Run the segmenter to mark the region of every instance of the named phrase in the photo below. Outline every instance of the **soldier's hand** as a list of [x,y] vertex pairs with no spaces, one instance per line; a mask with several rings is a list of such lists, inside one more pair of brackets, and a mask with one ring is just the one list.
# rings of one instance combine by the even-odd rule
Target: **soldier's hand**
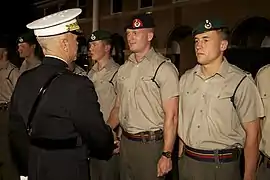
[[161,158],[159,160],[157,167],[157,176],[160,177],[165,175],[172,170],[172,162],[171,158],[166,158],[168,157],[161,156]]
[[114,141],[115,147],[115,148],[113,152],[113,154],[118,154],[120,151],[120,140],[116,140]]

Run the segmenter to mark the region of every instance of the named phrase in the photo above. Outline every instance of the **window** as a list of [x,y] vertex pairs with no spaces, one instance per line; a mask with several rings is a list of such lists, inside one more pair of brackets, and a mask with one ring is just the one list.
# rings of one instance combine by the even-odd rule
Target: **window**
[[111,0],[111,14],[119,13],[122,12],[122,4],[123,4],[122,0]]
[[86,0],[77,0],[77,7],[82,9],[82,13],[79,15],[79,19],[82,19],[87,17],[86,12]]
[[143,8],[152,7],[153,5],[153,0],[139,0],[139,8]]

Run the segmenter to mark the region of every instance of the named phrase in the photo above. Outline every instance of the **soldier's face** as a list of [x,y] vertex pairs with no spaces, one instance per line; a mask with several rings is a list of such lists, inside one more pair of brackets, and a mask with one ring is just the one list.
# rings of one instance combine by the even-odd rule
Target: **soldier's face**
[[197,58],[198,63],[203,64],[201,65],[206,65],[211,63],[217,59],[221,56],[223,56],[223,52],[225,51],[227,47],[227,44],[224,39],[223,41],[219,32],[217,31],[209,31],[204,33],[196,35],[195,38],[195,51]]
[[150,45],[151,41],[153,38],[154,34],[152,30],[150,29],[127,29],[126,33],[127,37],[128,44],[131,51],[136,53],[144,51],[146,47]]
[[5,60],[6,60],[7,52],[6,48],[0,48],[0,61]]
[[22,58],[24,58],[29,57],[33,52],[34,54],[35,49],[35,45],[31,45],[25,42],[21,43],[18,44],[18,48],[19,56]]
[[106,46],[104,42],[100,40],[92,42],[89,43],[89,47],[90,57],[93,59],[91,60],[97,61],[101,60],[106,54]]

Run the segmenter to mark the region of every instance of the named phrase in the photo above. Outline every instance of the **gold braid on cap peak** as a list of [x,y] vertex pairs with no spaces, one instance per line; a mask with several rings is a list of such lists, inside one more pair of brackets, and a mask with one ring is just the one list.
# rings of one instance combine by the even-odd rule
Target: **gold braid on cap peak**
[[67,31],[73,31],[80,30],[80,28],[77,22],[74,23],[66,25]]

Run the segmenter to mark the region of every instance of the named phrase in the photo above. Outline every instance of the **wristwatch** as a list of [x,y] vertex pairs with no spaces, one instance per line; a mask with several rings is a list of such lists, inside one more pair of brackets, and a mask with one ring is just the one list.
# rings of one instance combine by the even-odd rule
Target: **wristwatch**
[[169,151],[164,152],[163,150],[162,155],[163,156],[167,158],[171,158],[172,157],[172,153]]

